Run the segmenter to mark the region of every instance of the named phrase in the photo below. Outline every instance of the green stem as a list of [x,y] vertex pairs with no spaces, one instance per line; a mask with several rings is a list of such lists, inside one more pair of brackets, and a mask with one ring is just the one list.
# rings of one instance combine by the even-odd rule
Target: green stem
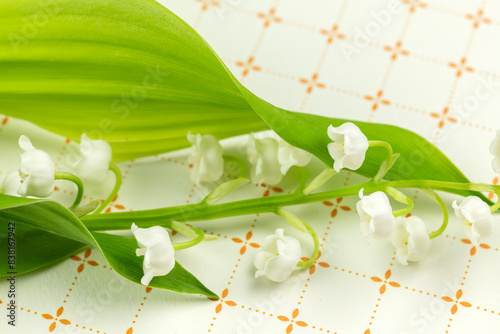
[[75,199],[73,204],[71,205],[69,209],[72,210],[74,209],[80,204],[83,197],[84,190],[84,186],[83,183],[80,178],[73,174],[64,172],[56,171],[55,174],[55,179],[58,180],[65,180],[73,182],[78,187],[78,191]]
[[237,163],[239,165],[240,169],[239,173],[237,177],[239,178],[243,178],[246,176],[247,168],[246,164],[245,163],[241,158],[231,155],[223,155],[223,158],[226,162],[233,161]]
[[386,149],[388,155],[387,159],[383,162],[379,169],[379,170],[375,176],[374,175],[373,181],[378,182],[384,177],[393,164],[393,160],[394,158],[392,146],[388,143],[384,141],[369,141],[369,147],[382,147]]
[[171,245],[173,246],[175,251],[186,249],[192,247],[196,245],[204,240],[204,232],[200,230],[195,228],[190,228],[198,235],[195,239],[185,242],[173,244]]
[[312,257],[309,260],[305,261],[300,261],[297,265],[297,267],[308,267],[315,263],[319,255],[319,240],[317,235],[313,228],[308,224],[303,221],[302,222],[313,239],[314,245],[314,249]]
[[[392,160],[393,152],[392,146],[388,143],[384,141],[369,141],[369,147],[382,147],[386,149],[388,153],[388,162],[390,162]],[[388,165],[390,165],[389,163]]]
[[414,201],[409,197],[403,194],[403,193],[396,189],[391,187],[387,187],[386,192],[397,201],[404,204],[408,204],[409,205],[405,208],[398,210],[393,211],[394,218],[395,217],[397,217],[405,215],[413,210],[414,206]]
[[440,228],[437,230],[429,234],[430,239],[432,239],[442,234],[446,228],[447,227],[449,218],[448,211],[445,204],[441,198],[437,193],[433,192],[435,197],[435,201],[439,204],[443,212],[443,222]]
[[368,193],[379,191],[385,191],[387,187],[400,188],[428,188],[447,191],[454,190],[461,190],[470,191],[471,184],[426,180],[405,180],[401,181],[375,182],[371,181],[334,190],[306,195],[298,193],[256,198],[208,206],[203,203],[199,203],[158,209],[126,212],[118,212],[99,215],[86,215],[81,220],[90,231],[107,230],[122,230],[129,229],[131,222],[140,223],[143,228],[160,225],[166,220],[174,220],[182,222],[197,221],[270,212],[275,212],[282,207],[317,202],[339,197],[357,195],[362,187]]
[[305,195],[307,195],[311,193],[322,186],[333,176],[338,173],[333,169],[329,168],[327,168],[324,170],[316,177],[304,188],[303,193]]
[[302,192],[305,187],[308,177],[306,168],[304,167],[299,167],[300,175],[300,181],[298,186],[295,191],[297,193],[298,193]]
[[119,190],[121,186],[122,181],[122,177],[121,172],[119,168],[115,163],[111,163],[110,166],[110,170],[115,174],[116,178],[115,185],[112,191],[105,201],[104,200],[101,204],[92,214],[99,214],[103,209],[107,207],[108,204],[112,202]]

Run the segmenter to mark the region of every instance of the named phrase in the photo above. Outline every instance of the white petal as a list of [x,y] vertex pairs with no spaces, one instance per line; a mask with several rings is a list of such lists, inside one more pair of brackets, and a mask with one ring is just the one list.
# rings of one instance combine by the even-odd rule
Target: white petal
[[408,232],[408,261],[419,261],[423,259],[430,245],[430,239],[424,222],[419,218],[415,216],[410,217],[405,219],[405,227]]
[[282,140],[279,140],[278,159],[279,163],[281,166],[280,171],[284,176],[292,166],[305,166],[311,161],[312,155],[308,152],[293,146]]
[[265,265],[266,263],[271,257],[276,256],[277,253],[272,253],[265,251],[259,251],[256,255],[255,259],[254,260],[254,265],[257,269],[262,270],[266,269],[265,268]]
[[396,249],[396,255],[398,262],[404,265],[407,265],[408,253],[407,243],[408,241],[408,233],[403,223],[404,219],[400,217],[396,220],[395,228],[393,233],[391,237],[392,244]]
[[20,196],[18,194],[18,189],[22,186],[20,180],[21,182],[21,179],[18,172],[14,171],[5,174],[1,174],[0,181],[0,188],[2,191],[4,195],[16,196]]
[[247,152],[249,160],[252,164],[251,173],[251,178],[253,182],[258,184],[275,185],[279,183],[282,179],[283,175],[281,172],[281,167],[278,158],[278,151],[279,145],[276,139],[270,138],[257,139],[252,137],[247,148]]
[[361,230],[364,236],[380,240],[387,239],[393,231],[395,224],[395,219],[392,213],[392,208],[386,194],[380,191],[378,191],[367,196],[363,196],[361,191],[360,196],[361,200],[357,203],[356,207],[361,220]]
[[18,142],[25,152],[20,155],[21,161],[19,172],[19,176],[24,180],[18,191],[19,195],[24,196],[47,197],[54,191],[55,169],[54,164],[50,156],[46,152],[34,148],[29,139],[29,138],[23,135]]
[[167,274],[175,267],[175,260],[174,256],[175,252],[168,233],[165,229],[159,226],[155,226],[145,229],[139,228],[133,223],[130,229],[136,238],[140,248],[135,253],[139,256],[144,255],[143,266],[144,276],[140,283],[148,285],[151,280],[154,276],[162,276]]
[[258,270],[255,274],[256,278],[264,275],[269,279],[276,282],[282,282],[292,273],[300,259],[300,252],[301,254],[300,243],[296,239],[288,236],[284,236],[284,229],[277,229],[274,235],[267,236],[263,244],[263,250],[258,253],[254,261],[254,264]]
[[455,200],[452,205],[455,210],[456,216],[462,221],[464,232],[474,245],[478,244],[480,239],[488,236],[493,233],[493,217],[491,213],[490,208],[486,203],[476,196],[467,196],[458,206]]
[[355,124],[348,122],[336,128],[330,125],[327,131],[327,133],[333,143],[328,144],[328,149],[329,153],[334,160],[334,164],[333,168],[338,172],[343,168],[348,168],[354,170],[358,169],[362,164],[365,158],[366,151],[369,145],[366,137]]
[[108,142],[101,140],[90,140],[86,134],[82,134],[80,144],[81,158],[74,164],[73,168],[77,176],[81,178],[84,183],[92,185],[98,185],[103,183],[107,177],[112,157],[112,149]]
[[21,135],[19,139],[18,143],[20,147],[23,151],[33,151],[37,149],[32,145],[32,144],[30,140],[27,136],[23,135]]
[[276,282],[282,282],[286,280],[290,275],[298,263],[295,259],[284,256],[277,256],[268,260],[266,264],[264,272],[266,277],[270,280]]
[[194,135],[188,132],[188,139],[192,145],[190,154],[188,158],[188,162],[193,165],[191,171],[191,180],[198,185],[202,183],[209,183],[217,181],[223,174],[224,163],[222,155],[223,151],[221,146],[217,139],[213,136],[208,134],[204,135],[198,134]]

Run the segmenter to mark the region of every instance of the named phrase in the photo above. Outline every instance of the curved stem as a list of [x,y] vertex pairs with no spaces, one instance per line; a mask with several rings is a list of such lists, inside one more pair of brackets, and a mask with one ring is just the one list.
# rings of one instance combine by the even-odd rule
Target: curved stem
[[171,245],[173,246],[175,251],[186,249],[194,246],[204,240],[204,232],[198,229],[194,228],[191,227],[192,231],[193,231],[198,235],[195,239],[185,242],[173,244]]
[[445,229],[446,229],[448,222],[449,218],[448,211],[445,204],[439,195],[433,191],[432,192],[435,198],[435,200],[440,206],[443,212],[443,222],[440,228],[437,230],[429,234],[430,239],[432,239],[442,234]]
[[378,182],[385,176],[388,171],[392,166],[395,160],[399,155],[394,156],[392,146],[388,143],[384,141],[369,141],[369,147],[382,147],[386,149],[387,151],[388,156],[386,160],[382,163],[376,175],[374,176],[373,181]]
[[313,228],[308,224],[303,221],[302,222],[311,236],[313,240],[314,244],[314,249],[312,257],[306,261],[300,261],[297,265],[297,267],[308,267],[312,265],[317,259],[319,255],[319,240],[317,235]]
[[393,211],[394,218],[395,217],[397,217],[405,215],[409,213],[413,210],[414,206],[414,201],[409,198],[408,197],[409,202],[407,207],[402,209]]
[[300,175],[300,181],[298,186],[294,192],[302,192],[304,189],[308,178],[307,171],[305,167],[299,167]]
[[403,193],[396,189],[392,187],[386,187],[386,192],[397,201],[404,204],[408,204],[409,205],[405,208],[398,210],[393,211],[394,218],[395,217],[401,216],[405,215],[413,210],[414,206],[414,201],[409,197],[403,194]]
[[307,195],[311,193],[322,186],[323,185],[333,176],[338,173],[333,169],[329,168],[326,168],[317,176],[304,188],[303,193],[305,195]]
[[247,167],[245,163],[241,158],[231,155],[223,155],[223,159],[227,162],[232,161],[236,162],[239,165],[240,169],[239,173],[237,177],[238,178],[244,178],[246,174],[247,170]]
[[382,147],[386,149],[388,154],[388,161],[392,160],[393,152],[392,146],[388,143],[384,141],[369,141],[369,147]]
[[119,168],[115,163],[111,163],[110,166],[110,170],[115,174],[116,178],[115,185],[112,191],[105,201],[101,203],[101,205],[91,214],[98,214],[105,208],[106,208],[108,204],[112,202],[119,190],[121,186],[122,181],[122,177],[121,172]]
[[65,180],[73,182],[78,187],[78,191],[75,199],[73,204],[70,206],[70,210],[74,209],[80,204],[83,197],[84,190],[84,186],[83,183],[80,178],[73,174],[69,173],[56,171],[55,175],[55,179],[58,180]]

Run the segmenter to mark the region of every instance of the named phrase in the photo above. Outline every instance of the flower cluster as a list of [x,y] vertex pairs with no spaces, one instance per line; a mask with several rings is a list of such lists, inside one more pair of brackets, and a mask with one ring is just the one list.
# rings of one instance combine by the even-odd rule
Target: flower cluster
[[251,178],[254,183],[258,184],[277,185],[292,166],[297,166],[301,167],[305,166],[311,161],[312,155],[305,151],[290,145],[281,139],[271,135],[263,138],[257,138],[252,134],[247,148],[247,152],[249,160],[252,165],[251,172]]
[[[272,133],[258,139],[256,135],[250,136],[246,149],[247,154],[251,167],[250,175],[253,182],[258,184],[277,185],[292,166],[304,167],[310,162],[312,155],[305,151],[291,145],[279,138],[276,134]],[[203,135],[199,134],[194,135],[189,132],[188,139],[192,146],[188,161],[192,167],[191,172],[191,180],[197,184],[206,184],[218,181],[223,174],[224,164],[223,149],[215,137],[208,134]]]
[[[24,151],[20,156],[20,166],[17,178],[15,172],[11,172],[4,175],[0,180],[0,189],[3,194],[14,196],[48,197],[53,193],[56,176],[56,171],[54,162],[48,153],[42,150],[35,148],[27,136],[23,135],[19,138],[19,146]],[[78,161],[74,164],[73,169],[76,175],[86,184],[97,185],[103,183],[107,176],[111,160],[111,147],[105,140],[90,140],[84,133],[81,138],[80,151],[81,149],[81,156]]]

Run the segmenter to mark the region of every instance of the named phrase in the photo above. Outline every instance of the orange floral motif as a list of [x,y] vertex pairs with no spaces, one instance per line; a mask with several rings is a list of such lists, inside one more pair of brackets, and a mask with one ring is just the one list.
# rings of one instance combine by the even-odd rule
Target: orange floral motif
[[427,4],[422,2],[419,0],[403,0],[403,3],[408,4],[410,7],[410,12],[412,12],[413,13],[417,7],[424,8],[428,7],[427,6]]
[[88,261],[87,262],[87,258],[91,255],[91,249],[87,249],[84,255],[84,259],[80,258],[80,257],[75,255],[71,256],[71,259],[75,261],[82,261],[77,270],[78,273],[81,273],[84,269],[85,262],[92,266],[98,266],[99,264],[95,261],[92,260]]
[[9,119],[8,117],[4,117],[1,123],[2,125],[6,125]]
[[272,21],[278,23],[282,21],[283,20],[275,15],[276,9],[274,8],[272,8],[267,14],[263,13],[259,13],[256,15],[260,18],[265,20],[264,23],[264,27],[268,27]]
[[[492,182],[493,185],[498,185],[499,181],[499,179],[497,175],[496,178],[495,176]],[[491,200],[493,200],[495,195],[493,192],[491,192],[488,194],[488,198]]]
[[450,62],[448,65],[452,68],[456,68],[457,69],[456,76],[460,78],[464,71],[471,72],[472,72],[475,70],[471,67],[466,65],[467,60],[464,56],[457,65],[457,63]]
[[479,9],[476,15],[470,14],[466,14],[466,18],[472,20],[473,20],[473,26],[474,28],[478,28],[480,23],[490,24],[491,23],[491,19],[486,18],[482,15],[484,15],[484,11],[483,9]]
[[335,203],[334,203],[330,201],[323,201],[323,204],[327,206],[332,206],[334,207],[331,212],[331,217],[333,218],[337,215],[338,211],[339,208],[344,211],[351,211],[351,209],[349,206],[341,205],[340,205],[343,199],[343,197],[340,197],[336,199]]
[[457,121],[457,119],[453,117],[448,116],[449,111],[449,107],[445,107],[442,112],[441,114],[433,112],[431,113],[430,114],[431,117],[439,119],[439,123],[438,126],[439,128],[443,128],[447,120],[449,122],[456,123]]
[[234,306],[238,305],[233,301],[229,300],[224,300],[224,298],[226,298],[228,294],[228,288],[224,289],[221,295],[222,299],[221,299],[219,304],[216,306],[215,311],[217,313],[219,313],[222,309],[222,307],[224,303],[229,306]]
[[[475,255],[477,250],[475,244],[470,250],[470,255],[473,256]],[[490,249],[491,247],[489,245],[482,243],[478,245],[480,246],[478,247],[485,249]],[[468,239],[464,239],[466,238],[460,240],[466,244],[472,244],[472,242]]]
[[113,207],[119,210],[124,210],[126,209],[125,206],[124,206],[120,204],[114,204],[118,197],[118,194],[117,194],[112,201],[111,204],[105,211],[107,213],[111,212],[112,207]]
[[270,195],[271,191],[271,190],[278,193],[282,193],[284,190],[282,188],[278,187],[274,187],[268,186],[264,184],[260,185],[263,187],[265,187],[268,189],[263,193],[263,197],[266,197]]
[[[324,268],[329,268],[330,266],[328,263],[324,262],[318,262],[318,261],[321,256],[321,251],[319,251],[319,254],[317,259],[314,263],[309,269],[309,273],[310,275],[314,274],[314,273],[316,269],[316,264]],[[301,260],[303,261],[307,261],[310,259],[306,257],[302,257]]]
[[57,310],[56,315],[56,317],[51,316],[53,315],[47,314],[42,314],[42,317],[48,320],[54,320],[50,326],[49,327],[49,332],[53,332],[56,327],[57,323],[58,320],[61,324],[66,325],[70,325],[71,323],[69,320],[65,319],[59,319],[59,318],[62,314],[64,310],[63,307],[61,307]]
[[380,287],[379,291],[381,295],[382,294],[386,291],[386,284],[388,284],[393,287],[398,288],[396,287],[400,287],[400,284],[396,282],[392,281],[386,281],[390,278],[391,274],[391,270],[387,270],[385,274],[385,280],[378,277],[371,277],[371,281],[372,280],[375,282],[381,282],[385,283]]
[[291,323],[287,326],[286,331],[287,334],[291,333],[293,330],[293,325],[294,323],[299,326],[302,327],[306,327],[308,326],[306,322],[301,321],[297,321],[295,320],[299,313],[299,310],[296,308],[292,313],[292,319],[290,319],[287,317],[282,315],[278,316],[278,319],[285,322],[289,322]]
[[238,66],[243,68],[242,76],[244,77],[248,74],[250,70],[259,71],[261,70],[261,67],[254,65],[253,66],[254,58],[253,56],[250,56],[246,62],[237,61],[236,64]]
[[243,255],[246,251],[246,246],[248,245],[254,248],[260,248],[260,245],[257,243],[248,243],[252,236],[252,231],[249,231],[246,235],[246,240],[244,241],[239,238],[232,238],[233,241],[237,243],[243,243],[243,245],[240,249],[240,255]]
[[469,303],[464,301],[460,302],[459,301],[462,295],[462,291],[460,288],[456,293],[456,299],[454,299],[450,297],[446,296],[440,298],[443,298],[441,299],[447,302],[453,302],[454,304],[451,309],[451,314],[453,315],[457,312],[458,308],[458,304],[459,304],[464,307],[469,307],[473,306]]
[[390,105],[390,102],[387,100],[383,100],[382,98],[383,92],[384,91],[380,90],[376,93],[378,94],[374,97],[366,95],[364,98],[369,101],[373,101],[372,110],[372,111],[376,111],[380,103],[381,104],[386,105]]
[[323,88],[324,88],[327,86],[323,83],[321,83],[317,82],[318,74],[319,73],[314,73],[312,76],[311,80],[310,80],[303,78],[299,79],[300,82],[308,85],[307,90],[307,94],[311,93],[314,87]]
[[334,40],[334,39],[338,38],[339,39],[344,39],[345,37],[345,35],[339,33],[338,30],[338,25],[334,24],[330,30],[322,29],[320,34],[327,35],[328,38],[327,41],[328,44],[332,44]]
[[213,6],[218,7],[220,5],[218,1],[212,0],[197,0],[197,2],[201,2],[202,4],[202,11],[205,11],[209,8],[207,7]]
[[402,43],[401,41],[398,41],[394,47],[388,46],[386,46],[385,45],[384,50],[391,52],[392,52],[391,58],[392,62],[396,60],[398,55],[402,55],[407,56],[409,55],[409,52],[406,50],[401,49]]

